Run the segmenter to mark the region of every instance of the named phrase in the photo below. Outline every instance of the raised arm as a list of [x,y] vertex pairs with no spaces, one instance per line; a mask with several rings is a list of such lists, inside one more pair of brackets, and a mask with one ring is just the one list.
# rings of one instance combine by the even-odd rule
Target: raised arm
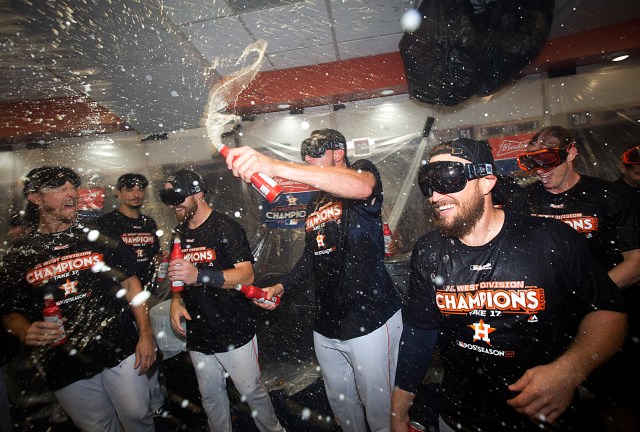
[[250,147],[231,148],[226,159],[228,168],[232,170],[233,174],[246,182],[250,182],[251,176],[259,172],[272,177],[279,177],[307,184],[313,187],[343,198],[363,200],[371,196],[376,182],[374,175],[367,171],[360,171],[346,167],[330,166],[316,166],[276,160],[262,154]]

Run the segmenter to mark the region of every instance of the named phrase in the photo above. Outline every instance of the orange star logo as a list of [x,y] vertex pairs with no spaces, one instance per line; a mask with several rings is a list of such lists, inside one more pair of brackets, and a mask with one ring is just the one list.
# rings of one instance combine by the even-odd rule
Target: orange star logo
[[65,291],[65,297],[72,294],[76,294],[77,292],[76,285],[77,287],[78,282],[76,281],[71,281],[68,279],[66,279],[66,283],[60,286],[59,288]]
[[467,326],[474,330],[473,341],[481,340],[485,342],[489,345],[491,345],[490,341],[489,334],[496,330],[496,328],[492,328],[489,324],[485,324],[481,318],[478,323],[474,323]]

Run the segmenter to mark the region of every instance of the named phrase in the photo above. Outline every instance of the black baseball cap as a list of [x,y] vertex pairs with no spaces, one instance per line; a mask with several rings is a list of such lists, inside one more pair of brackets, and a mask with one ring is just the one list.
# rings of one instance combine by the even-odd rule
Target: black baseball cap
[[67,182],[71,183],[75,188],[79,187],[81,183],[81,179],[74,171],[67,167],[59,167],[43,166],[34,169],[29,172],[24,179],[23,194],[26,196],[31,193],[36,192],[41,189],[46,187],[51,188],[56,188],[62,186]]
[[207,193],[207,182],[198,174],[190,170],[182,169],[165,179],[165,183],[170,183],[173,187],[173,189],[164,189],[160,191],[160,198],[163,203],[167,205],[177,205],[182,203],[186,198],[199,192]]
[[485,141],[466,138],[459,138],[452,141],[442,143],[434,147],[430,152],[430,157],[441,154],[449,154],[449,155],[465,159],[472,163],[487,164],[494,165],[494,158],[489,144]]
[[116,188],[119,190],[123,188],[127,188],[129,189],[137,186],[144,190],[147,187],[149,183],[147,179],[144,175],[135,173],[128,173],[120,176],[117,181]]

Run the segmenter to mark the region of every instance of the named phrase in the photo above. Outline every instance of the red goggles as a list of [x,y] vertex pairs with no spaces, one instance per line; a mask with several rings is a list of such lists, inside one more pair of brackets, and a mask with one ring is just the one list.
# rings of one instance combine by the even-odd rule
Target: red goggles
[[517,156],[517,163],[522,170],[528,173],[532,173],[537,170],[548,172],[561,165],[567,160],[568,152],[566,148],[564,149],[547,148],[541,150],[523,153]]
[[633,165],[640,164],[640,146],[636,146],[628,150],[624,153],[623,154],[621,158],[623,164]]

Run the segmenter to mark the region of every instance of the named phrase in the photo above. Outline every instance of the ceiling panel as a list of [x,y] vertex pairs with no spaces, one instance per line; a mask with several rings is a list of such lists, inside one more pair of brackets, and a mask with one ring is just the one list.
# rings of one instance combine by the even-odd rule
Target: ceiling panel
[[278,69],[286,69],[295,67],[299,67],[337,61],[338,60],[333,43],[328,45],[316,46],[301,49],[285,51],[269,55],[268,62]]
[[393,34],[370,39],[362,39],[338,43],[338,49],[340,53],[340,57],[344,60],[349,59],[374,55],[378,54],[398,51],[398,45],[403,34]]
[[176,25],[180,25],[233,15],[234,11],[225,0],[159,0],[162,7],[162,12],[166,14]]
[[413,7],[414,1],[406,0],[395,1],[371,0],[364,2],[356,0],[331,0],[332,16],[336,23],[335,30],[336,38],[338,42],[377,37],[392,34],[401,34],[402,30],[400,22],[402,16],[409,8]]

